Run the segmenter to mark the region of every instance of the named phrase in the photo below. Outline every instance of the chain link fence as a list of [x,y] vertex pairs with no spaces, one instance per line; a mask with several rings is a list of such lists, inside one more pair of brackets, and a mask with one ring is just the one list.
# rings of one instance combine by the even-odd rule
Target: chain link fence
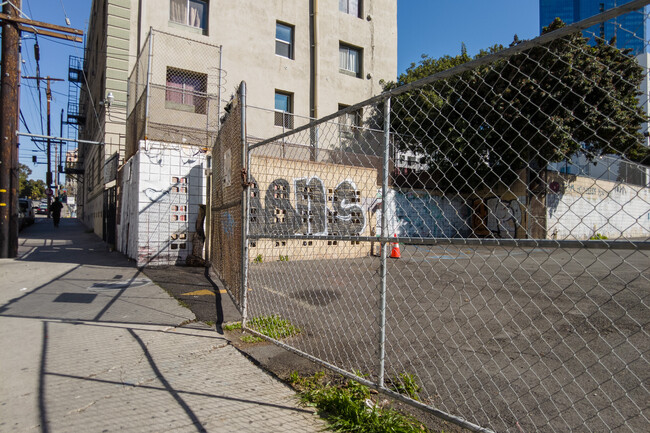
[[[279,315],[301,331],[277,344],[472,431],[645,431],[650,423],[650,195],[647,132],[647,63],[585,31],[603,22],[645,6],[649,2],[635,1],[584,21],[458,64],[415,82],[391,86],[382,95],[311,123],[284,125],[287,132],[267,140],[249,140],[246,164],[240,155],[246,120],[221,129],[233,145],[218,144],[214,151],[213,264],[244,312],[244,327],[259,335],[249,319]],[[234,177],[246,166],[242,182]]]
[[211,197],[208,204],[209,214],[207,225],[211,231],[208,241],[208,258],[212,266],[210,270],[223,282],[239,310],[243,313],[245,291],[241,290],[244,286],[244,248],[243,244],[244,222],[243,214],[244,186],[242,182],[242,168],[246,166],[244,146],[246,117],[245,104],[245,85],[241,84],[236,96],[225,107],[224,121],[212,150],[212,172],[210,182]]

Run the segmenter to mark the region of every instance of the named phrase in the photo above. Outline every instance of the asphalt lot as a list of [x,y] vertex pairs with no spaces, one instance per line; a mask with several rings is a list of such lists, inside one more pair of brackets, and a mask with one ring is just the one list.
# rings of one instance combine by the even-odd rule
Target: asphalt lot
[[[485,247],[473,248],[402,246],[402,258],[389,260],[387,270],[386,325],[386,377],[395,380],[401,373],[415,374],[425,403],[497,431],[643,431],[650,418],[649,400],[650,360],[650,259],[648,251]],[[304,256],[288,262],[251,263],[249,278],[249,312],[251,316],[280,314],[303,331],[285,343],[343,369],[377,377],[380,333],[380,262],[376,257],[354,258],[341,257],[331,260],[310,260]]]

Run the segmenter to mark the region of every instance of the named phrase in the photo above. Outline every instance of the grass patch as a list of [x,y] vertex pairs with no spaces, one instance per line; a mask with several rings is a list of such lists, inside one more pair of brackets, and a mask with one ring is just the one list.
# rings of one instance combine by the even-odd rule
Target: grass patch
[[288,320],[284,319],[277,315],[270,316],[263,316],[252,318],[248,321],[248,326],[256,331],[269,337],[277,340],[298,334],[300,330],[291,324]]
[[240,340],[245,343],[256,343],[266,341],[262,338],[254,335],[245,335],[241,337],[240,336]]
[[222,325],[222,329],[226,331],[230,331],[237,330],[241,329],[242,325],[241,322],[230,322]]
[[607,240],[608,238],[608,237],[599,233],[597,233],[589,238],[591,239],[589,240]]
[[310,377],[300,377],[295,371],[289,378],[290,383],[300,392],[303,403],[313,405],[321,416],[328,421],[330,430],[337,432],[377,433],[384,432],[407,433],[417,433],[428,432],[428,429],[412,417],[400,413],[392,408],[380,405],[372,399],[372,392],[368,387],[354,380],[345,380],[338,384],[330,383],[323,372],[318,373]]
[[215,322],[213,321],[204,321],[204,322],[206,325],[211,327],[215,325]]

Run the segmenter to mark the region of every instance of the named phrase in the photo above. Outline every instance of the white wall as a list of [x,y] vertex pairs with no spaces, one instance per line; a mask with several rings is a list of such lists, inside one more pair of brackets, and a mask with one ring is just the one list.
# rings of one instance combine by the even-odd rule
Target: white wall
[[[588,239],[596,234],[600,234],[611,239],[640,237],[646,239],[650,236],[650,189],[631,185],[579,177],[572,181],[563,180],[559,177],[550,182],[551,188],[557,188],[557,193],[549,192],[547,199],[547,234],[548,238],[567,239]],[[557,186],[552,185],[557,181]]]
[[[122,168],[123,180],[121,220],[118,229],[118,244],[121,252],[136,260],[138,266],[157,265],[172,265],[184,262],[192,247],[191,243],[200,204],[205,204],[205,177],[204,173],[205,153],[196,147],[176,144],[142,141],[138,152]],[[131,181],[127,181],[129,173],[125,170],[132,171]]]
[[[465,236],[471,236],[472,230],[470,225],[471,209],[463,198],[458,196],[448,197],[433,195],[426,191],[411,191],[406,193],[390,189],[387,206],[388,226],[388,236],[394,235],[412,237],[440,237],[451,238]],[[381,199],[378,199],[375,204],[371,207],[371,211],[376,209],[376,224],[375,233],[381,235]]]

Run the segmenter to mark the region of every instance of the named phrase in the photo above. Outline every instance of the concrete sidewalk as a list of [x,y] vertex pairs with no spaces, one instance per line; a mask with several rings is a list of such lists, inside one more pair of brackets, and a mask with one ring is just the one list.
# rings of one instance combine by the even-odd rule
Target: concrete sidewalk
[[35,224],[21,232],[19,259],[0,259],[0,432],[111,432],[116,431],[141,432],[317,432],[325,425],[312,411],[299,406],[294,392],[254,365],[214,330],[200,325],[178,327],[195,316],[154,284],[120,253],[108,252],[104,243],[75,220],[62,218],[60,228],[55,230],[50,219],[38,218]]

